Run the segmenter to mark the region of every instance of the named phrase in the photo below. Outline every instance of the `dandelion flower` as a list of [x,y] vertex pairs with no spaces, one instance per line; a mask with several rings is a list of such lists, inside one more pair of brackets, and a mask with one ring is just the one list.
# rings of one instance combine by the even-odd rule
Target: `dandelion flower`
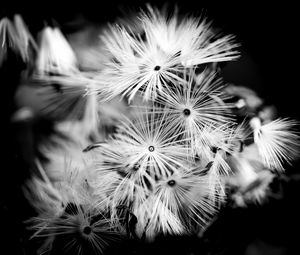
[[116,133],[112,138],[105,143],[101,143],[98,148],[99,158],[96,163],[97,181],[94,188],[97,195],[106,194],[106,200],[111,211],[112,219],[117,220],[119,216],[117,210],[118,206],[126,206],[138,217],[138,233],[143,233],[144,226],[141,222],[147,223],[150,208],[147,201],[153,191],[157,181],[172,175],[177,172],[179,168],[185,169],[188,155],[188,148],[182,145],[182,141],[178,138],[178,134],[174,134],[165,124],[166,119],[164,115],[160,115],[150,110],[148,112],[136,114],[134,120],[125,119],[121,121]]
[[147,227],[147,231],[155,231],[157,234],[162,233],[177,234],[190,233],[200,227],[204,227],[211,218],[216,210],[215,203],[209,198],[217,195],[214,190],[210,189],[205,171],[196,167],[192,172],[190,168],[188,171],[183,170],[173,174],[173,175],[158,181],[149,199],[152,203],[149,203],[151,212],[149,223]]
[[34,196],[33,205],[38,209],[39,215],[28,220],[29,228],[34,232],[32,238],[44,238],[44,243],[40,250],[41,252],[53,249],[61,245],[63,250],[67,252],[71,250],[80,254],[84,251],[93,251],[97,254],[102,254],[104,247],[117,236],[115,229],[112,225],[110,220],[104,216],[105,212],[101,211],[101,207],[95,207],[95,201],[92,196],[92,192],[86,184],[85,177],[81,176],[78,171],[71,169],[66,169],[65,180],[57,181],[53,184],[48,179],[38,163],[38,166],[45,181],[40,181],[36,178],[28,184],[29,189]]
[[148,13],[142,12],[140,18],[145,38],[141,38],[143,33],[136,35],[130,33],[130,29],[120,26],[110,26],[110,30],[106,31],[102,37],[110,61],[107,61],[104,71],[103,77],[107,79],[107,90],[114,96],[120,94],[128,96],[129,101],[132,100],[137,91],[143,91],[145,100],[156,99],[157,95],[176,82],[183,82],[182,75],[184,68],[183,63],[191,67],[205,63],[231,60],[237,57],[237,52],[232,50],[238,45],[232,43],[231,37],[226,37],[210,42],[214,37],[208,26],[196,19],[191,18],[181,21],[175,16],[169,19],[162,14],[149,7]]
[[[178,136],[165,126],[165,118],[163,115],[160,119],[156,119],[156,113],[152,112],[145,114],[137,114],[133,120],[125,118],[118,127],[117,132],[107,143],[100,144],[98,151],[99,153],[99,159],[96,164],[99,181],[95,188],[95,192],[98,194],[105,192],[109,196],[108,200],[111,204],[112,214],[115,215],[115,210],[119,205],[134,206],[142,204],[153,190],[156,181],[163,177],[170,176],[180,168],[185,168],[185,161],[188,155],[188,149],[180,143],[180,140],[175,140]],[[108,182],[103,180],[111,180]]]
[[[72,203],[67,206],[65,212],[60,217],[52,218],[49,222],[49,219],[37,217],[31,220],[33,221],[32,229],[37,231],[33,237],[38,238],[45,238],[45,245],[41,248],[44,250],[51,249],[55,251],[73,252],[73,254],[84,254],[87,252],[93,252],[93,254],[103,254],[104,250],[108,247],[111,242],[115,241],[119,238],[117,232],[106,217],[96,210],[96,211],[86,206]],[[40,224],[46,221],[46,225],[42,225]]]
[[98,160],[96,160],[96,170],[97,182],[95,188],[95,192],[101,196],[101,194],[106,194],[108,202],[113,209],[120,205],[124,205],[129,206],[134,200],[145,199],[148,189],[152,189],[150,185],[154,183],[154,180],[146,170],[149,166],[144,166],[145,169],[142,169],[140,164],[132,162],[127,158],[126,154],[119,148],[119,144],[113,142],[108,144],[106,143],[101,144],[97,152],[100,154]]
[[126,163],[134,166],[139,164],[141,171],[145,172],[148,167],[149,169],[150,175],[155,176],[155,175],[159,178],[162,176],[168,176],[174,172],[176,172],[178,167],[184,167],[182,161],[186,159],[188,151],[182,144],[183,140],[179,138],[180,132],[175,132],[171,127],[166,125],[168,118],[166,114],[158,115],[150,110],[145,113],[137,114],[132,120],[126,119],[122,121],[114,137],[114,141],[116,148],[120,149],[126,159]]
[[118,95],[128,96],[130,102],[138,91],[142,91],[144,94],[144,99],[149,100],[155,98],[158,92],[162,91],[170,82],[181,81],[183,80],[177,75],[175,73],[180,71],[180,66],[176,65],[178,61],[176,61],[176,55],[168,54],[165,53],[152,44],[147,44],[140,39],[134,38],[127,32],[125,28],[119,27],[111,27],[111,31],[104,34],[102,39],[111,59],[105,65],[103,72],[102,79],[107,82],[107,94],[111,93],[111,97]]
[[266,124],[262,124],[259,118],[255,118],[251,119],[250,124],[253,130],[254,137],[254,141],[257,146],[258,150],[263,162],[266,167],[272,170],[282,170],[285,168],[283,166],[284,162],[290,163],[297,158],[299,154],[299,138],[298,134],[295,130],[296,122],[292,120],[286,119],[277,119]]
[[[174,130],[179,133],[184,131],[186,136],[191,139],[192,147],[195,147],[196,140],[201,139],[204,144],[211,143],[211,138],[215,139],[213,136],[207,137],[211,131],[217,129],[221,131],[220,127],[232,123],[229,110],[231,106],[226,104],[222,101],[228,97],[221,91],[222,87],[220,80],[216,79],[215,74],[205,71],[198,76],[195,82],[196,76],[194,70],[189,70],[186,75],[188,82],[175,87],[167,93],[165,93],[158,97],[156,101],[165,106],[164,111],[169,114],[167,122]],[[205,132],[204,128],[210,128],[210,132]]]

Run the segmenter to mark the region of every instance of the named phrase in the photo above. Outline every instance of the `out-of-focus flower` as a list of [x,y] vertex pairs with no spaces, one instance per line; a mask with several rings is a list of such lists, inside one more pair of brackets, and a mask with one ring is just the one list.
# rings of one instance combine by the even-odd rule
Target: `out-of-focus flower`
[[40,252],[55,251],[65,252],[67,253],[72,252],[76,254],[84,254],[92,252],[94,254],[103,254],[104,250],[108,247],[110,242],[114,242],[120,238],[116,231],[116,229],[106,217],[96,210],[81,204],[69,203],[65,209],[64,213],[57,217],[49,218],[49,216],[43,217],[36,217],[31,220],[31,229],[36,231],[33,237],[45,239],[43,245],[40,249]]
[[13,23],[9,19],[5,17],[0,20],[0,67],[7,54],[7,47],[11,48],[16,54],[20,56],[25,63],[32,61],[33,56],[31,51],[37,51],[38,49],[37,45],[34,39],[30,33],[22,18],[19,14],[15,14]]
[[239,99],[236,103],[236,107],[240,109],[241,108],[246,107],[247,109],[246,113],[247,112],[255,112],[258,108],[262,106],[263,102],[263,100],[259,97],[258,96],[256,92],[246,87],[233,85],[231,85],[233,84],[229,85],[225,88],[224,89],[225,92],[233,97],[237,97]]
[[115,227],[112,223],[104,214],[107,212],[100,210],[105,207],[95,206],[96,199],[94,199],[93,194],[86,175],[69,165],[65,169],[64,179],[57,180],[52,184],[39,164],[38,165],[44,180],[34,179],[27,184],[26,194],[38,212],[38,216],[31,218],[27,223],[31,231],[33,231],[33,237],[43,239],[43,244],[40,248],[40,252],[45,252],[56,249],[60,251],[67,252],[70,250],[79,254],[84,254],[84,252],[93,252],[96,254],[102,254],[109,241],[115,241],[119,238]]
[[42,76],[54,74],[59,75],[69,75],[78,73],[77,64],[77,60],[74,52],[65,38],[61,31],[57,28],[45,27],[41,33],[40,38],[40,47],[37,58],[36,63],[36,69],[38,74]]
[[263,125],[258,117],[251,119],[250,124],[253,129],[254,137],[254,141],[257,146],[260,155],[266,167],[270,169],[279,170],[279,171],[284,169],[283,165],[285,162],[290,163],[298,157],[299,153],[299,138],[297,132],[295,131],[296,121],[287,119],[277,119],[273,121]]

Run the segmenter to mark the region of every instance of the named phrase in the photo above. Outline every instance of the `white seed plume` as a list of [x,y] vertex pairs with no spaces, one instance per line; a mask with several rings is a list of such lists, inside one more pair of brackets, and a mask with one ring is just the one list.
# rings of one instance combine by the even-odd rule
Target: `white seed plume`
[[53,248],[55,241],[61,239],[64,245],[59,249],[73,249],[80,255],[85,249],[92,250],[98,254],[101,254],[108,241],[110,241],[117,236],[115,228],[110,220],[106,218],[101,210],[106,208],[99,206],[88,183],[86,173],[79,172],[78,169],[65,169],[64,180],[57,181],[52,184],[47,177],[40,164],[37,164],[45,181],[35,178],[28,184],[29,198],[34,198],[32,205],[39,211],[39,215],[28,220],[29,228],[34,232],[32,238],[43,238],[43,244],[40,249],[40,252],[44,252]]
[[[150,219],[148,227],[147,225],[148,231],[152,228],[156,228],[157,233],[163,233],[176,234],[189,233],[199,227],[204,227],[214,214],[216,208],[214,201],[210,198],[218,196],[215,190],[210,188],[207,176],[203,175],[203,169],[197,168],[187,170],[179,171],[173,175],[166,178],[161,179],[156,185],[153,192],[149,198],[150,204],[149,202]],[[172,226],[178,226],[173,229]]]
[[127,32],[125,28],[119,27],[111,27],[111,32],[103,35],[102,39],[109,54],[110,59],[106,64],[106,68],[104,69],[102,78],[107,84],[107,93],[113,96],[121,94],[124,96],[128,96],[130,102],[138,91],[143,91],[144,95],[144,99],[148,100],[156,97],[158,92],[162,91],[170,83],[183,80],[175,73],[180,71],[181,68],[178,64],[178,56],[173,54],[167,54],[153,44],[144,42],[139,38],[134,38]]
[[148,5],[148,10],[142,13],[141,18],[147,38],[151,43],[155,44],[164,51],[174,55],[178,54],[180,56],[181,64],[187,67],[191,67],[197,65],[206,63],[227,61],[235,59],[238,57],[238,52],[236,49],[239,45],[234,42],[234,36],[231,35],[225,36],[216,35],[211,27],[211,22],[207,22],[205,18],[188,17],[180,19],[178,14],[175,10],[175,14],[169,15],[165,12],[160,11]]
[[295,130],[295,126],[297,125],[297,121],[286,119],[277,119],[266,124],[262,124],[259,118],[253,118],[250,122],[251,127],[253,128],[254,140],[258,148],[259,153],[266,167],[270,169],[279,170],[279,171],[284,169],[283,165],[285,161],[290,164],[298,157],[299,153],[299,138],[298,134]]
[[[188,18],[181,21],[175,15],[169,19],[162,13],[149,7],[147,12],[142,12],[140,16],[140,21],[144,31],[137,35],[132,34],[129,28],[119,25],[110,27],[102,37],[110,61],[107,61],[103,76],[107,84],[107,91],[113,96],[120,94],[128,96],[130,101],[138,91],[143,91],[145,100],[156,99],[157,95],[176,82],[183,82],[182,75],[185,66],[192,67],[200,64],[212,62],[228,61],[238,57],[237,51],[232,50],[238,46],[232,42],[233,37],[229,36],[214,40],[215,36],[210,29],[210,25],[195,18]],[[145,38],[142,38],[144,32]]]
[[231,106],[226,104],[222,101],[228,97],[222,92],[221,80],[216,79],[215,74],[205,71],[198,76],[196,81],[196,75],[193,70],[188,71],[186,76],[187,84],[179,84],[167,92],[160,95],[156,101],[165,106],[162,110],[168,114],[167,118],[167,123],[175,130],[179,133],[184,131],[186,136],[191,140],[191,147],[195,149],[197,141],[202,140],[202,143],[210,147],[214,146],[213,142],[218,138],[210,134],[213,132],[217,134],[216,130],[218,130],[220,134],[226,134],[226,126],[232,123],[229,111]]
[[147,111],[149,112],[137,114],[132,120],[126,119],[122,122],[114,139],[115,146],[120,150],[126,159],[127,163],[133,166],[139,164],[141,171],[145,172],[147,169],[152,177],[156,175],[159,179],[162,176],[168,176],[174,172],[176,172],[178,167],[184,167],[182,161],[187,158],[188,151],[189,150],[182,145],[183,140],[179,137],[181,133],[176,133],[171,127],[166,125],[168,119],[165,114],[159,115],[158,113]]
[[[59,217],[48,218],[44,217],[36,217],[31,220],[31,229],[36,231],[33,237],[38,238],[43,238],[44,240],[43,246],[40,248],[40,252],[44,252],[53,249],[58,243],[63,246],[58,248],[59,250],[72,251],[77,254],[84,254],[87,252],[93,252],[96,254],[103,254],[104,250],[109,244],[109,242],[115,241],[119,238],[115,228],[107,218],[98,211],[85,205],[70,203],[66,208],[65,212]],[[54,242],[58,239],[57,243]]]

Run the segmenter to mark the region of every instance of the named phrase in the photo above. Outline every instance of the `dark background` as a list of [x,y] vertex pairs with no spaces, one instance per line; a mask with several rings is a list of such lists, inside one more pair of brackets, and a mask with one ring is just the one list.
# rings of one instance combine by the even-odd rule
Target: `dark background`
[[[281,2],[264,5],[252,2],[243,2],[239,4],[221,4],[211,1],[176,1],[182,12],[200,14],[202,9],[208,18],[214,20],[214,26],[227,33],[235,34],[241,45],[241,58],[237,61],[226,65],[223,70],[224,80],[240,85],[249,86],[258,92],[260,97],[266,100],[266,104],[275,105],[279,112],[279,116],[300,119],[299,111],[300,99],[298,94],[299,54],[299,12],[295,5],[291,5],[287,2]],[[163,249],[150,250],[148,254],[186,254],[183,247],[187,246],[196,254],[195,250],[202,254],[245,254],[249,255],[262,254],[300,254],[298,245],[299,241],[299,193],[300,181],[296,178],[282,180],[274,186],[282,188],[284,195],[283,199],[274,199],[262,206],[253,205],[246,209],[225,209],[220,216],[220,220],[216,222],[208,233],[208,237],[200,241],[191,239],[182,242],[178,241],[166,241]],[[26,204],[22,199],[22,192],[19,188],[26,174],[23,170],[24,166],[15,154],[18,144],[13,142],[15,134],[13,129],[9,123],[10,116],[14,110],[13,96],[15,87],[18,82],[17,72],[19,67],[13,63],[1,70],[0,81],[2,92],[1,108],[3,112],[3,172],[1,190],[1,219],[5,226],[0,230],[5,238],[1,238],[5,252],[0,254],[24,254],[22,234],[23,229],[21,221],[27,216]],[[91,22],[101,23],[113,20],[122,13],[123,8],[144,6],[145,1],[110,1],[70,3],[64,5],[62,1],[49,1],[33,3],[27,1],[20,4],[12,1],[0,4],[0,17],[20,13],[23,17],[30,30],[34,35],[42,29],[44,25],[53,22],[57,22],[66,34],[80,28],[80,24],[70,26],[70,22],[80,15]],[[298,172],[298,164],[287,173],[289,177]],[[146,1],[161,6],[163,1]],[[171,7],[175,1],[169,1]]]

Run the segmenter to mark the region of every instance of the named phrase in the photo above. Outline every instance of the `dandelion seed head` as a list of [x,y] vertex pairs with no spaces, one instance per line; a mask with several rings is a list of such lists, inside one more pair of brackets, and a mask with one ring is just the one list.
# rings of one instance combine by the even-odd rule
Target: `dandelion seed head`
[[[211,190],[207,182],[208,178],[202,175],[201,174],[203,170],[195,167],[193,171],[180,170],[169,177],[160,179],[155,186],[153,193],[151,193],[148,200],[149,205],[149,224],[145,226],[147,235],[150,238],[160,233],[179,234],[187,233],[196,226],[205,226],[210,217],[215,213],[214,201],[209,199],[210,196],[214,197],[216,194],[214,190]],[[173,230],[170,226],[176,227]]]
[[253,130],[254,137],[254,141],[257,146],[258,151],[262,160],[264,164],[267,168],[282,171],[284,168],[283,163],[289,163],[289,164],[299,156],[299,136],[295,128],[297,126],[297,122],[287,119],[277,119],[270,122],[266,124],[262,124],[258,118],[253,118],[250,123]]
[[[192,18],[180,19],[176,14],[169,16],[148,5],[148,9],[140,13],[138,17],[140,24],[139,29],[139,35],[132,34],[130,28],[121,25],[109,26],[109,28],[102,37],[109,56],[108,59],[117,61],[107,61],[104,73],[109,75],[112,82],[107,82],[107,90],[115,95],[120,94],[129,96],[130,102],[138,91],[143,91],[145,101],[156,99],[158,93],[168,89],[168,86],[177,82],[184,82],[182,75],[184,71],[184,66],[191,67],[204,63],[224,61],[235,59],[238,55],[236,50],[237,44],[233,43],[233,36],[217,38],[210,29],[210,25],[200,19]],[[143,41],[140,35],[145,35]],[[214,40],[211,44],[207,42]],[[131,28],[135,31],[136,27]]]
[[[60,240],[63,250],[76,250],[85,251],[92,250],[98,254],[102,254],[104,250],[110,242],[116,241],[119,238],[115,228],[110,220],[105,218],[97,209],[96,211],[87,205],[73,204],[71,210],[67,211],[59,217],[55,217],[49,220],[41,218],[34,219],[32,228],[37,230],[34,236],[46,238],[45,244],[46,246],[42,249],[48,249],[56,246],[56,240]],[[40,226],[41,222],[45,225]]]

